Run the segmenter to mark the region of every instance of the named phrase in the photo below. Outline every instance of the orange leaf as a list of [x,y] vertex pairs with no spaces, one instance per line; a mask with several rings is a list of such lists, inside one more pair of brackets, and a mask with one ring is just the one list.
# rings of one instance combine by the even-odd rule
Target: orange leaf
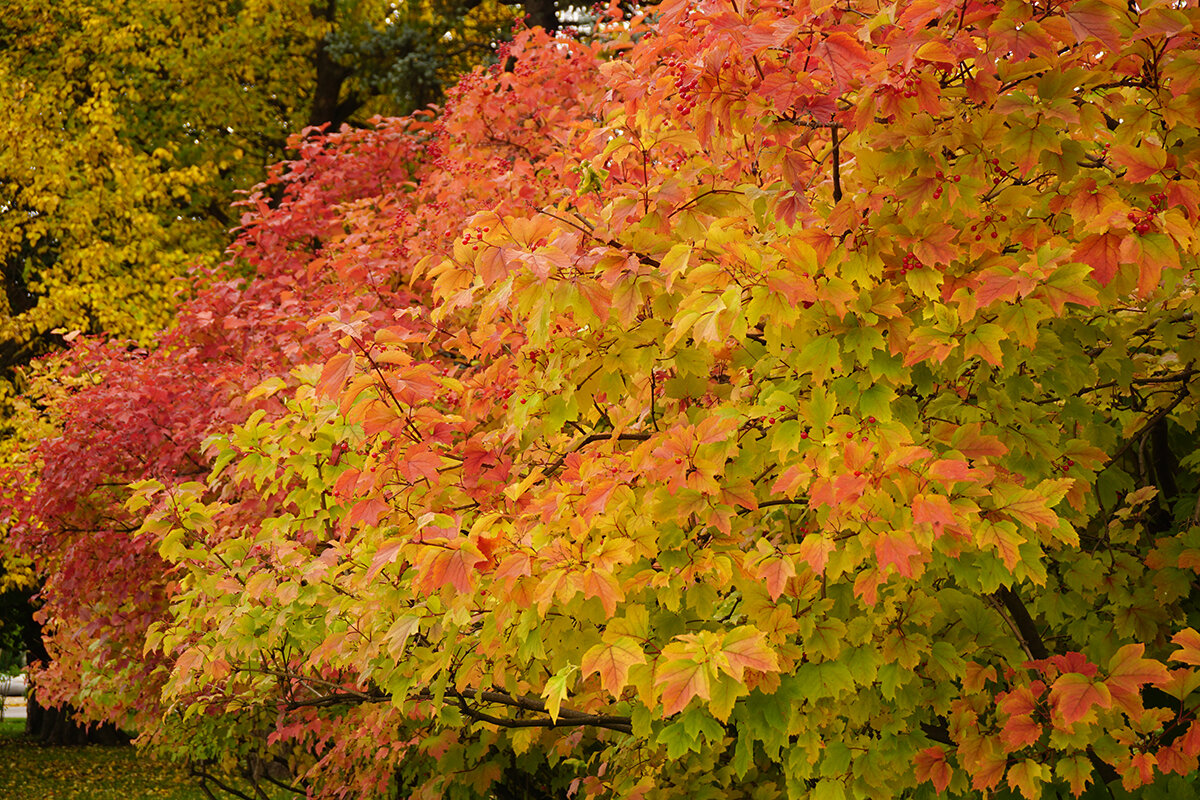
[[632,666],[646,663],[644,654],[634,638],[623,636],[609,644],[598,644],[589,649],[583,656],[580,663],[583,677],[595,672],[599,675],[602,687],[615,697],[619,697],[621,690],[628,684],[628,672]]
[[790,559],[771,556],[760,564],[756,573],[756,578],[765,582],[769,596],[773,601],[779,598],[785,589],[788,580],[795,575],[795,569]]
[[341,353],[334,356],[327,361],[317,382],[316,387],[319,394],[326,397],[333,397],[341,392],[354,368],[356,356],[352,353]]
[[952,770],[946,759],[944,751],[939,747],[932,747],[919,751],[916,755],[914,761],[914,776],[919,783],[928,780],[932,782],[937,792],[941,793],[945,791],[949,784],[952,776]]
[[1107,232],[1088,236],[1075,248],[1072,258],[1091,267],[1096,280],[1103,286],[1108,285],[1116,274],[1121,262],[1120,249],[1122,238],[1116,234]]
[[1002,742],[1011,752],[1027,745],[1035,743],[1041,736],[1042,728],[1028,713],[1010,717],[1005,723],[1000,733],[1000,738]]
[[749,669],[759,672],[775,672],[779,667],[774,653],[767,644],[763,632],[749,626],[742,626],[727,633],[722,642],[722,651],[729,663],[729,668],[723,670],[739,681],[744,680],[744,670]]
[[1109,665],[1109,676],[1106,683],[1114,695],[1137,695],[1144,684],[1160,685],[1169,681],[1170,675],[1165,665],[1158,661],[1141,657],[1145,650],[1145,644],[1137,643],[1124,646],[1111,658]]
[[593,569],[589,569],[584,575],[581,584],[581,590],[585,596],[599,598],[606,612],[610,617],[615,615],[617,604],[625,599],[625,595],[616,579],[612,574]]
[[698,697],[704,700],[710,699],[710,679],[708,666],[689,659],[680,659],[669,662],[659,670],[656,685],[661,691],[661,696],[665,715],[677,714],[694,698]]
[[1103,683],[1095,683],[1087,677],[1078,673],[1065,673],[1055,680],[1050,692],[1050,700],[1056,710],[1061,713],[1065,724],[1071,725],[1085,718],[1095,706],[1110,708],[1112,699],[1108,687]]
[[913,522],[918,524],[929,523],[937,530],[946,525],[953,525],[955,520],[952,506],[947,497],[940,495],[929,495],[921,494],[913,498],[912,503]]
[[1192,665],[1200,665],[1200,633],[1189,627],[1179,632],[1172,638],[1172,642],[1182,648],[1171,656],[1169,660],[1178,661]]
[[1148,146],[1114,145],[1110,151],[1110,158],[1116,163],[1126,168],[1124,179],[1129,182],[1140,183],[1157,174],[1166,167],[1166,152],[1160,148]]

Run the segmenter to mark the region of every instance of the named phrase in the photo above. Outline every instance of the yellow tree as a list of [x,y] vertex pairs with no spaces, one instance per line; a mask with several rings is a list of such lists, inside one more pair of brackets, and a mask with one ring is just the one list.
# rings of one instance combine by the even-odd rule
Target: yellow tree
[[6,30],[0,48],[0,101],[8,111],[0,121],[0,252],[5,290],[0,309],[0,405],[11,393],[12,370],[53,343],[55,329],[82,330],[144,340],[169,320],[178,288],[171,283],[193,266],[216,264],[235,220],[229,209],[236,188],[254,185],[285,154],[287,137],[309,125],[340,124],[437,100],[448,74],[479,62],[517,13],[493,2],[475,5],[469,14],[443,3],[392,4],[383,0],[257,0],[237,3],[164,0],[94,0],[66,5],[48,0],[0,0]]

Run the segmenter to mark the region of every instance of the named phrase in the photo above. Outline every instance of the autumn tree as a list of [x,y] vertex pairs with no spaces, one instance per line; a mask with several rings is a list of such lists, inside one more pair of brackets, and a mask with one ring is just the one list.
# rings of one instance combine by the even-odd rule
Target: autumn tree
[[48,371],[42,400],[64,430],[30,457],[41,478],[4,502],[18,544],[50,564],[50,613],[64,657],[49,682],[99,718],[119,712],[140,721],[145,742],[189,757],[216,781],[225,769],[323,796],[501,796],[512,786],[591,797],[856,798],[1071,793],[1106,784],[1151,796],[1190,797],[1200,749],[1196,576],[1200,497],[1194,394],[1200,86],[1199,8],[1176,2],[946,0],[668,3],[584,43],[540,33],[520,37],[497,70],[475,72],[454,89],[444,113],[298,141],[299,156],[249,198],[235,257],[256,277],[202,291],[172,331],[143,353],[87,339]]

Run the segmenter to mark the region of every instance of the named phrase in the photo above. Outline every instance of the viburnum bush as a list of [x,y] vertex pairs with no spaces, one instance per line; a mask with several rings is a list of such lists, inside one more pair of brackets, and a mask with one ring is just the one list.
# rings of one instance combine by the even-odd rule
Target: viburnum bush
[[60,432],[31,452],[30,476],[10,476],[9,543],[34,555],[48,577],[45,610],[57,659],[41,683],[100,718],[136,721],[146,741],[191,758],[204,775],[231,768],[320,797],[886,798],[1009,792],[1030,799],[1110,784],[1154,796],[1190,797],[1199,754],[1200,464],[1197,430],[1196,221],[1200,199],[1200,11],[1194,3],[1079,1],[666,2],[628,20],[613,11],[589,41],[525,33],[493,68],[467,76],[439,114],[298,140],[301,155],[250,196],[233,260],[250,278],[212,283],[149,352],[87,341],[45,372],[41,401]]

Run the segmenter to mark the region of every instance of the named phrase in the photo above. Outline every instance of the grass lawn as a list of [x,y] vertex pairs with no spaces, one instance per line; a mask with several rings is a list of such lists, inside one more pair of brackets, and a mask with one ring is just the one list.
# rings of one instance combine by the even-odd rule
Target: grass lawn
[[40,747],[23,737],[23,720],[0,720],[0,798],[7,800],[207,800],[205,793],[193,783],[184,770],[148,759],[131,747]]

